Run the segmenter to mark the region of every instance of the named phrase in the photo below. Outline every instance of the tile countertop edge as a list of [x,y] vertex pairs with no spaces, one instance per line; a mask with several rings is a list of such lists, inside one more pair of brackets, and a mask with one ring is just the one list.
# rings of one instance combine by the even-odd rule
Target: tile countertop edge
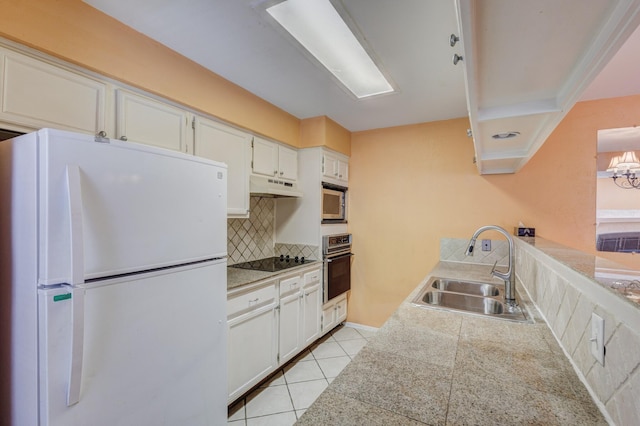
[[309,268],[321,266],[322,262],[316,260],[312,260],[298,266],[283,270],[272,272],[251,270],[247,269],[236,268],[231,265],[227,267],[227,291],[231,291],[260,281],[300,271]]
[[557,273],[571,278],[574,285],[578,285],[580,292],[584,293],[612,312],[616,312],[616,316],[621,320],[629,324],[639,323],[640,319],[640,304],[624,294],[609,286],[606,281],[599,280],[595,275],[597,264],[604,265],[608,268],[629,272],[638,272],[608,260],[563,246],[557,243],[537,237],[516,238],[516,248],[526,251],[539,260],[543,261]]

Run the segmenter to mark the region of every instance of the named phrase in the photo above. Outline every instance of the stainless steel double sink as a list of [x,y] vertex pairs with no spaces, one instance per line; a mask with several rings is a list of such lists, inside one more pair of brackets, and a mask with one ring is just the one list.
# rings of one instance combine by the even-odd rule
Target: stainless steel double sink
[[412,302],[415,306],[429,308],[460,312],[487,317],[519,322],[532,322],[524,309],[520,305],[512,306],[503,302],[504,286],[499,284],[454,279],[438,277],[432,277],[422,288]]

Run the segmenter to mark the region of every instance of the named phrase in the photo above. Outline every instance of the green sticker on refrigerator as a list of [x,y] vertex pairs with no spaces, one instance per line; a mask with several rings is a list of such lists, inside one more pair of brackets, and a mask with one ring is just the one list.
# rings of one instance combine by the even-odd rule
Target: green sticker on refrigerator
[[71,299],[72,295],[71,293],[67,293],[65,294],[57,295],[53,296],[53,301],[56,302],[62,301],[64,300]]

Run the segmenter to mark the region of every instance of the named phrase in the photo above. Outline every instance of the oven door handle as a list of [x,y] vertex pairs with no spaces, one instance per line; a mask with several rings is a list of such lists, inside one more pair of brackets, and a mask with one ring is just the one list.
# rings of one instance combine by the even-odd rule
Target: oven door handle
[[336,256],[332,256],[331,258],[327,258],[323,260],[326,263],[330,263],[334,261],[335,259],[345,257],[352,257],[356,255],[353,253],[345,253],[347,254],[343,254]]

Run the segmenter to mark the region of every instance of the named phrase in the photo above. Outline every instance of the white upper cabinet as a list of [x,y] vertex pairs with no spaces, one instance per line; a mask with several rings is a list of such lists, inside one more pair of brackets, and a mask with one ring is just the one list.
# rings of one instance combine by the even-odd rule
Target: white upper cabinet
[[298,159],[296,150],[263,139],[258,137],[254,137],[253,144],[253,154],[252,169],[253,173],[290,180],[297,180],[297,175]]
[[286,179],[293,180],[297,180],[298,170],[298,159],[297,150],[289,148],[283,146],[279,146],[278,149],[279,156],[278,154],[279,177]]
[[94,134],[105,130],[106,92],[106,84],[91,78],[25,55],[19,54],[10,50],[0,48],[0,92],[1,100],[0,121],[36,129],[48,127]]
[[323,180],[344,186],[348,186],[348,179],[349,163],[347,157],[336,154],[337,153],[323,152],[323,162],[322,166]]
[[252,169],[253,173],[269,176],[278,176],[278,145],[260,138],[254,136],[253,145],[253,154]]
[[189,112],[162,102],[119,88],[116,92],[116,138],[118,139],[138,142],[192,154],[191,144],[188,139],[190,134],[188,130],[189,124]]
[[249,189],[249,183],[251,156],[251,135],[217,122],[201,117],[195,117],[194,126],[194,151],[195,155],[226,163],[228,167],[228,205],[227,212],[229,217],[248,217],[250,200]]

